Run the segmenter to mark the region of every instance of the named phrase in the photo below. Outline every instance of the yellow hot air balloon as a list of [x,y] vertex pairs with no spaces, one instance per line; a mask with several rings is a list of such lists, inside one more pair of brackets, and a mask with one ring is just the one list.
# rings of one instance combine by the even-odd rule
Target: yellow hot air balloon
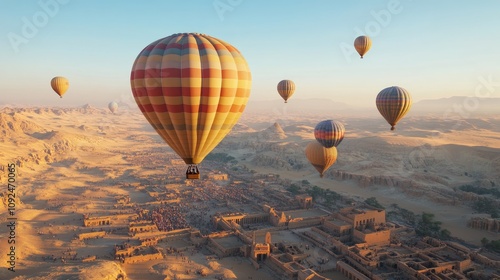
[[371,39],[367,36],[360,36],[356,38],[354,42],[354,47],[361,57],[361,58],[370,50],[372,43]]
[[65,93],[67,90],[69,86],[69,83],[67,79],[63,77],[59,76],[55,76],[51,81],[51,86],[54,91],[62,98],[62,97]]
[[239,51],[234,47],[226,42],[204,34],[192,33],[178,33],[158,40],[148,45],[140,52],[135,61],[131,73],[131,86],[134,98],[143,114],[157,132],[166,142],[189,166],[186,174],[186,178],[200,178],[197,166],[220,142],[231,130],[238,120],[244,110],[250,94],[251,84],[251,74],[247,63]]
[[410,109],[412,104],[412,99],[410,93],[405,89],[397,86],[393,86],[384,89],[380,91],[376,98],[376,104],[377,108],[381,114],[391,126],[391,130],[394,130],[397,123],[401,118],[403,118]]
[[309,161],[316,169],[320,173],[320,177],[323,177],[325,171],[329,169],[335,162],[337,158],[337,151],[336,147],[326,148],[321,145],[318,141],[314,140],[309,143],[306,147],[305,152],[306,156]]
[[279,82],[277,86],[277,90],[280,95],[285,101],[286,104],[287,102],[287,101],[293,94],[295,90],[295,85],[293,81],[289,80],[283,80]]

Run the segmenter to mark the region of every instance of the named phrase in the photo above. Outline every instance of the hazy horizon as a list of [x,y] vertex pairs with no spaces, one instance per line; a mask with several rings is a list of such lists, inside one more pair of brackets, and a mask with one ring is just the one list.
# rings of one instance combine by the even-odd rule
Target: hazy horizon
[[[275,87],[281,79],[292,79],[298,88],[291,100],[305,98],[325,98],[348,104],[357,104],[367,107],[372,106],[376,95],[384,88],[395,85],[405,88],[411,93],[414,101],[458,95],[481,97],[498,97],[500,81],[497,64],[500,59],[500,52],[491,52],[491,47],[500,44],[499,38],[495,37],[500,21],[496,14],[500,7],[500,2],[490,2],[486,5],[477,5],[473,2],[456,3],[451,1],[429,2],[417,2],[408,0],[350,1],[275,1],[271,3],[262,1],[157,1],[144,5],[139,2],[46,0],[34,1],[1,1],[0,6],[1,19],[0,59],[5,67],[0,79],[1,103],[27,103],[45,105],[76,106],[89,103],[107,104],[112,101],[121,101],[132,96],[129,83],[130,72],[134,59],[145,46],[158,39],[180,32],[195,32],[204,33],[228,42],[239,49],[248,62],[253,77],[250,101],[279,98]],[[50,78],[60,75],[67,77],[70,83],[69,92],[61,99],[50,89]],[[360,35],[369,35],[373,42],[372,49],[361,60],[353,47],[353,40]]]

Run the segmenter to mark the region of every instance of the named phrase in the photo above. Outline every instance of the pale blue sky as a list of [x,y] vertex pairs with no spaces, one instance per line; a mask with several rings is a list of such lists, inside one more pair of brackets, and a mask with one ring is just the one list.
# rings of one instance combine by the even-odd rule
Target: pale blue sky
[[[192,32],[205,33],[228,42],[240,50],[249,64],[253,78],[251,100],[279,99],[275,85],[282,79],[295,80],[297,89],[293,98],[326,98],[350,104],[373,106],[376,95],[383,88],[394,85],[404,87],[411,92],[415,101],[460,95],[473,96],[481,76],[500,82],[500,1],[413,0],[274,0],[185,0],[171,1],[65,0],[0,0],[0,103],[23,103],[33,105],[74,106],[88,103],[100,106],[114,100],[119,101],[131,98],[129,78],[131,68],[137,54],[152,41],[180,32]],[[371,36],[374,44],[362,61],[352,47],[354,39],[362,34]],[[58,74],[70,79],[70,88],[62,100],[50,89],[50,79]],[[489,96],[500,97],[500,87]]]

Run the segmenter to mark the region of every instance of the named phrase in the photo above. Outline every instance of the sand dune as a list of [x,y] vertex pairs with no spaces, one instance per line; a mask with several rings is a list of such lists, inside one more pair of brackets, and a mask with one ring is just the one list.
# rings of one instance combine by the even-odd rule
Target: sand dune
[[[211,279],[218,275],[232,280],[249,273],[260,275],[260,279],[268,279],[264,271],[255,271],[250,264],[229,260],[207,261],[202,254],[194,254],[191,266],[172,260],[168,263],[154,262],[124,265],[110,260],[110,245],[104,242],[121,242],[125,237],[117,235],[113,239],[84,243],[75,239],[74,234],[84,230],[81,219],[83,214],[97,215],[112,210],[116,195],[130,195],[136,202],[145,203],[151,199],[143,190],[123,187],[129,185],[140,186],[152,178],[165,178],[170,169],[178,168],[170,165],[170,159],[179,159],[153,131],[140,112],[123,110],[111,115],[107,109],[88,105],[78,108],[5,108],[0,111],[0,158],[3,163],[15,163],[18,169],[16,211],[18,221],[17,236],[18,273],[14,279],[114,279],[119,274],[126,274],[132,279],[140,279],[140,271],[145,271],[154,279],[173,279],[175,273],[179,279],[202,279],[186,273],[186,267],[194,271],[201,270]],[[385,206],[395,203],[414,212],[431,211],[456,236],[477,244],[481,238],[500,239],[499,234],[466,228],[466,220],[474,212],[469,201],[456,202],[460,197],[453,188],[465,184],[474,184],[495,188],[500,187],[500,118],[493,117],[453,120],[424,116],[410,116],[399,123],[395,132],[391,132],[384,120],[379,117],[338,117],[346,125],[346,137],[338,148],[339,156],[337,162],[326,174],[326,178],[320,179],[316,171],[307,161],[303,153],[306,143],[314,138],[313,130],[318,121],[328,118],[327,114],[301,116],[287,112],[286,116],[275,114],[246,115],[231,134],[213,151],[227,153],[237,159],[236,167],[245,167],[256,172],[275,173],[293,182],[308,180],[313,184],[361,199],[374,196]],[[99,255],[101,259],[93,263],[50,261],[44,259],[52,255],[61,257],[65,252],[65,248],[70,248],[80,256]],[[7,256],[3,253],[0,257],[0,279],[11,279],[5,268]],[[6,223],[6,193],[2,190],[0,222]],[[0,252],[6,252],[8,243],[0,241]],[[6,227],[0,227],[0,235],[3,239],[8,233]],[[6,181],[5,169],[0,175],[3,186]]]

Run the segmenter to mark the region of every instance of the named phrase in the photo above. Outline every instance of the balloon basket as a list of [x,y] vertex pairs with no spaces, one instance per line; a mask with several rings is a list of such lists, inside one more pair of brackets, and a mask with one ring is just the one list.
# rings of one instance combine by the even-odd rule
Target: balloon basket
[[200,179],[200,174],[197,166],[195,165],[190,165],[187,170],[186,173],[186,179]]
[[186,179],[200,179],[200,174],[186,174]]

